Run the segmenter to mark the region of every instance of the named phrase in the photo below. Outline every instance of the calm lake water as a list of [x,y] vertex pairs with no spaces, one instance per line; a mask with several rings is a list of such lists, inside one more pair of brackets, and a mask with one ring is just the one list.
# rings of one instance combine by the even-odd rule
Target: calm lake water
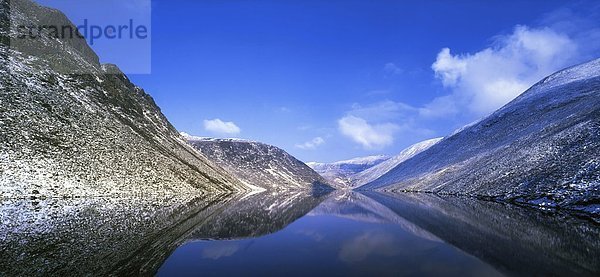
[[459,276],[495,276],[500,274],[492,267],[408,222],[387,208],[362,195],[353,193],[330,198],[308,214],[275,233],[260,237],[235,240],[192,240],[178,248],[166,261],[158,272],[158,276],[238,276],[242,275],[263,276],[267,275],[288,276],[308,276],[323,275],[346,276],[450,275]]
[[266,193],[251,195],[215,195],[189,199],[80,199],[5,201],[0,205],[2,224],[0,231],[0,276],[44,275],[125,275],[202,276],[446,276],[560,275],[565,276],[600,276],[600,229],[597,223],[556,212],[547,212],[510,205],[476,200],[468,198],[444,197],[426,194],[396,194],[337,192],[327,194],[312,192],[287,192],[278,194]]

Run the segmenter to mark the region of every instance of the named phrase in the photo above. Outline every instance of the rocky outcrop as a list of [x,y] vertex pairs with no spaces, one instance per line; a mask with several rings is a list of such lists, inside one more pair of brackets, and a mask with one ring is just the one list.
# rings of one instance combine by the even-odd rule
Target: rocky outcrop
[[[157,107],[150,95],[135,85],[113,65],[99,65],[97,57],[82,39],[65,41],[52,37],[45,37],[22,44],[14,44],[18,29],[3,28],[0,50],[0,152],[0,198],[25,198],[134,195],[194,194],[240,190],[247,189],[243,184],[188,145]],[[28,0],[12,0],[9,7],[6,1],[2,2],[3,13],[9,8],[10,22],[3,18],[3,26],[13,27],[20,24],[65,24],[69,21],[58,11],[42,7]],[[84,74],[65,73],[65,68],[86,69]]]
[[223,139],[201,138],[185,135],[191,145],[217,164],[226,169],[249,186],[261,189],[273,191],[288,190],[330,190],[326,180],[305,164],[281,149],[273,146],[262,143],[237,139]]

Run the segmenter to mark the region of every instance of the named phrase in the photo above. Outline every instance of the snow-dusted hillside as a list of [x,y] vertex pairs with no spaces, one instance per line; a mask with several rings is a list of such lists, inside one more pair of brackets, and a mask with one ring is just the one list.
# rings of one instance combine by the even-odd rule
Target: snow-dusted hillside
[[401,163],[409,159],[439,142],[442,138],[438,138],[421,142],[408,147],[395,157],[379,156],[373,156],[357,158],[345,161],[341,161],[333,163],[320,163],[312,162],[307,164],[317,172],[332,183],[341,188],[356,188],[366,184],[380,177]]
[[476,196],[548,207],[560,207],[600,214],[600,96],[600,58],[593,61],[566,69],[544,79],[516,99],[488,117],[447,138],[418,155],[400,165],[378,179],[360,188],[412,191],[419,191]]
[[377,165],[389,159],[387,156],[371,156],[367,157],[363,157],[331,163],[324,163],[310,162],[306,164],[309,166],[335,186],[341,188],[351,188],[353,183],[353,176],[358,173]]
[[404,150],[398,155],[391,158],[377,165],[367,169],[352,176],[353,183],[352,187],[358,187],[366,184],[375,180],[391,170],[400,164],[406,161],[420,153],[428,149],[442,140],[442,138],[437,138],[424,141],[413,145]]
[[[245,190],[245,186],[222,169],[209,161],[197,151],[190,147],[163,115],[150,96],[134,84],[113,65],[101,65],[98,58],[84,40],[77,37],[64,40],[42,35],[38,40],[13,41],[23,30],[6,26],[64,26],[72,24],[61,12],[40,6],[28,0],[1,1],[0,56],[0,158],[0,198],[60,197],[89,196],[189,194],[222,191]],[[65,74],[66,69],[79,69],[86,74]],[[13,19],[9,25],[8,14]]]
[[237,139],[220,139],[195,137],[182,133],[193,147],[200,151],[212,161],[226,169],[248,186],[262,189],[280,191],[278,190],[317,189],[330,189],[326,180],[308,166],[287,153],[283,150],[273,146],[257,142]]

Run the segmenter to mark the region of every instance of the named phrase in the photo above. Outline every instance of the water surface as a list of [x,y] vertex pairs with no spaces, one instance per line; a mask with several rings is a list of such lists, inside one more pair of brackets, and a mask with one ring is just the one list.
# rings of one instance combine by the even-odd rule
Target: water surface
[[323,275],[346,276],[476,276],[531,275],[596,276],[600,274],[600,229],[596,223],[557,212],[547,212],[516,206],[456,197],[443,197],[427,194],[395,194],[340,192],[325,194],[313,191],[302,191],[245,195],[225,194],[157,199],[125,198],[3,200],[0,204],[0,276],[89,275],[229,276],[260,276],[271,275],[298,276]]
[[465,198],[447,198],[426,194],[389,194],[348,192],[333,194],[311,212],[275,233],[259,237],[253,236],[235,239],[191,239],[176,250],[157,271],[159,276],[237,276],[241,275],[262,276],[269,275],[292,276],[336,275],[341,276],[481,276],[522,275],[562,275],[595,276],[599,271],[599,229],[593,223],[560,214],[548,214],[532,209]]
[[177,249],[166,261],[158,272],[158,276],[239,276],[243,275],[260,276],[272,275],[281,276],[313,276],[318,275],[351,276],[445,275],[464,276],[495,276],[500,274],[490,266],[446,243],[406,221],[385,207],[362,195],[352,193],[345,195],[338,195],[330,198],[308,214],[276,233],[260,237],[250,237],[237,240],[192,240]]

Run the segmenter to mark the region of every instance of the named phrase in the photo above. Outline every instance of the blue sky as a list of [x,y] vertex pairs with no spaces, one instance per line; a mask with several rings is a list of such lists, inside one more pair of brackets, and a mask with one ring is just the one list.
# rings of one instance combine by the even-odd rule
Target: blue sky
[[[594,1],[380,1],[216,1],[194,1],[152,0],[151,74],[131,74],[131,79],[153,96],[163,112],[178,130],[199,136],[236,137],[261,141],[281,147],[302,160],[328,162],[360,156],[380,154],[394,155],[409,145],[426,139],[443,136],[486,115],[509,101],[544,76],[562,68],[600,56],[600,6]],[[124,59],[99,50],[102,61],[120,63]],[[67,13],[72,18],[78,11],[74,9]]]

